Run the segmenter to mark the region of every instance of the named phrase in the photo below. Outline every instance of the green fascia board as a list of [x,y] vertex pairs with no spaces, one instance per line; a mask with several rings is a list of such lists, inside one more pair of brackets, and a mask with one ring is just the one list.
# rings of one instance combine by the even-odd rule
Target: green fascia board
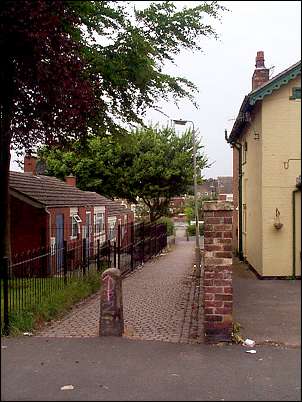
[[257,101],[262,100],[265,96],[270,95],[271,95],[274,90],[278,90],[281,86],[285,85],[291,80],[295,78],[300,74],[301,74],[301,62],[300,64],[296,66],[291,70],[282,75],[263,87],[258,90],[257,89],[255,93],[251,94],[250,93],[249,105],[254,105]]

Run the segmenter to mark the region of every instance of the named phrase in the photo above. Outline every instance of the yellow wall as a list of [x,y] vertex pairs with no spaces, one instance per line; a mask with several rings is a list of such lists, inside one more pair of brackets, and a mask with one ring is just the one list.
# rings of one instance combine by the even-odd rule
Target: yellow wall
[[254,140],[255,133],[261,133],[262,129],[261,127],[262,123],[261,118],[261,104],[255,107],[255,112],[252,119],[251,124],[246,131],[241,139],[241,143],[243,147],[245,142],[247,143],[246,164],[243,159],[242,171],[243,173],[242,187],[243,219],[243,252],[244,256],[253,267],[262,275],[262,205],[261,201],[262,193],[262,177],[261,173],[262,167],[262,147],[261,140]]
[[[262,104],[262,219],[263,243],[263,253],[262,276],[292,276],[293,255],[292,246],[293,237],[292,232],[292,191],[295,190],[296,177],[301,174],[300,170],[301,160],[290,161],[288,169],[284,169],[284,162],[291,158],[301,159],[301,100],[288,100],[292,93],[292,87],[301,86],[301,81],[299,76],[268,96],[264,97]],[[274,227],[276,207],[280,212],[280,220],[283,225],[282,229],[276,231]],[[300,248],[300,242],[296,244]]]
[[[261,276],[291,276],[293,272],[293,222],[292,193],[296,188],[296,179],[301,173],[301,100],[290,100],[289,98],[292,94],[292,88],[301,86],[300,76],[264,98],[263,101],[258,101],[253,110],[251,123],[241,136],[240,141],[243,147],[247,141],[246,163],[243,163],[242,195],[243,213],[243,252],[246,259]],[[296,275],[301,275],[301,193],[296,193]],[[284,227],[277,231],[274,226],[276,219],[276,208],[280,213],[280,220]],[[288,169],[283,168],[288,159],[299,159],[289,161]],[[255,139],[255,133],[259,133],[259,140]]]
[[295,195],[296,216],[296,228],[295,232],[296,238],[296,268],[295,266],[297,276],[301,276],[301,192],[297,192]]

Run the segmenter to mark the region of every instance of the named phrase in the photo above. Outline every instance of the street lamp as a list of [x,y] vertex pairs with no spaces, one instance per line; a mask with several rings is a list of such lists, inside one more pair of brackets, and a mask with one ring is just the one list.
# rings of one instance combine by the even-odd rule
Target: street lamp
[[198,209],[197,198],[197,184],[196,161],[196,135],[193,121],[189,120],[185,120],[179,119],[181,120],[174,119],[173,121],[175,125],[180,125],[184,126],[188,123],[192,124],[193,146],[193,158],[194,180],[194,193],[195,215],[195,231],[196,237],[195,235],[196,240],[195,251],[195,260],[197,272],[197,276],[200,277],[201,264],[200,251],[199,225]]

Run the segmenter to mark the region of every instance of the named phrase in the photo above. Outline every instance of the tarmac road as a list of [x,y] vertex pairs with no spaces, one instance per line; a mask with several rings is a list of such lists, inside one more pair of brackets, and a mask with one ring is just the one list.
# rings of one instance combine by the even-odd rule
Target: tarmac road
[[[1,393],[1,401],[173,401],[240,401],[297,401],[301,399],[301,351],[299,347],[263,346],[255,346],[256,354],[246,353],[246,348],[241,345],[194,345],[152,341],[140,341],[123,338],[44,338],[23,336],[15,338],[2,338]],[[74,390],[60,390],[63,385],[74,385]]]

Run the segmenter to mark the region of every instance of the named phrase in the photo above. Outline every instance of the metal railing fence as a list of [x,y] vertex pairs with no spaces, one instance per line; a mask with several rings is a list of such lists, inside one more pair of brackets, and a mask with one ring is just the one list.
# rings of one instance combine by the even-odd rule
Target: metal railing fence
[[93,236],[82,239],[74,239],[69,242],[65,240],[61,243],[24,252],[12,256],[11,262],[6,258],[0,261],[1,277],[1,327],[4,334],[8,334],[11,314],[29,310],[62,289],[74,279],[83,279],[92,271],[99,272],[110,267],[116,267],[121,270],[123,276],[159,253],[167,246],[167,229],[165,224],[150,224],[142,223],[134,224],[117,225],[116,237],[102,243]]

